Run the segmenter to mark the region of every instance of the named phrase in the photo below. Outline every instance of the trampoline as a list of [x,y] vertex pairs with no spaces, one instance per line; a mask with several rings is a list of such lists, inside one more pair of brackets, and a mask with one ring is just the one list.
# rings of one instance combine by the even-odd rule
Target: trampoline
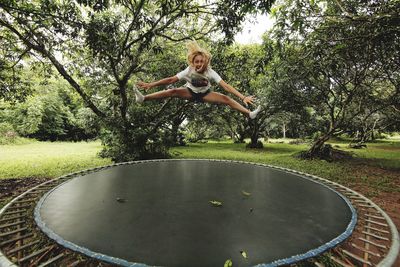
[[35,208],[35,221],[43,232],[63,246],[95,258],[114,264],[125,266],[223,266],[229,258],[235,266],[274,266],[294,263],[317,255],[336,246],[350,236],[356,224],[356,212],[348,200],[340,194],[327,186],[298,173],[261,164],[231,161],[207,160],[155,160],[134,162],[110,166],[93,172],[83,173],[63,183],[43,196]]

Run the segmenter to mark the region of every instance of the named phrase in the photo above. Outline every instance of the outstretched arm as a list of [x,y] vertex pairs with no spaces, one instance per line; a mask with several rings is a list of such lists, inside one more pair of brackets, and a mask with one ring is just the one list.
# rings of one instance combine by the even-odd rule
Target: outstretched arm
[[240,92],[230,85],[223,80],[222,79],[219,83],[220,86],[224,88],[227,92],[234,94],[236,96],[241,99],[246,106],[249,104],[255,104],[252,102],[256,99],[255,98],[254,96],[245,96],[242,94]]
[[137,86],[146,90],[148,90],[152,88],[153,87],[161,85],[166,85],[174,83],[178,81],[179,80],[177,76],[170,76],[172,77],[165,78],[154,82],[148,83],[146,83],[141,81],[137,83]]

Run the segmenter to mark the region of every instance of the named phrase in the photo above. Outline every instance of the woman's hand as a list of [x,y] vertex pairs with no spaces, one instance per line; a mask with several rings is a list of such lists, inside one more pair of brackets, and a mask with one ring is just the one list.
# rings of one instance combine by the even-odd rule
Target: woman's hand
[[152,83],[146,83],[141,81],[137,83],[137,86],[146,90],[148,90],[152,88],[153,87]]
[[253,96],[245,96],[242,100],[246,107],[247,105],[248,107],[248,104],[254,105],[255,97]]

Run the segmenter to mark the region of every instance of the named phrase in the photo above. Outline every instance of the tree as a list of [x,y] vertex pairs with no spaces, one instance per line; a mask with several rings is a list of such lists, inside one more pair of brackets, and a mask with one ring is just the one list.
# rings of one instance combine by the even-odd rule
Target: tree
[[1,11],[0,20],[0,27],[10,32],[17,41],[17,46],[23,50],[28,50],[37,57],[50,62],[60,74],[81,97],[86,106],[92,110],[103,122],[104,132],[102,136],[105,149],[103,154],[117,161],[154,157],[164,157],[168,148],[160,126],[169,121],[180,111],[170,112],[151,125],[147,122],[154,120],[154,115],[169,110],[162,106],[154,110],[149,107],[141,107],[131,104],[132,95],[128,88],[137,81],[139,75],[147,71],[147,66],[158,53],[162,53],[165,47],[173,43],[190,39],[199,39],[217,30],[218,22],[224,21],[222,29],[229,39],[247,13],[254,11],[253,5],[267,11],[273,1],[253,1],[249,2],[235,1],[230,2],[236,9],[230,10],[230,17],[225,17],[226,6],[225,1],[204,2],[177,0],[179,1],[134,1],[130,0],[114,1],[9,1],[1,0],[0,5]]
[[[254,95],[257,99],[257,103],[262,104],[263,108],[255,120],[249,119],[237,112],[233,112],[226,108],[226,112],[221,114],[232,134],[235,138],[235,142],[244,142],[244,138],[250,137],[250,144],[247,146],[256,148],[262,147],[262,143],[258,140],[267,126],[266,119],[270,114],[268,109],[269,105],[268,99],[264,97],[264,71],[263,66],[260,62],[262,55],[262,46],[255,44],[253,45],[234,45],[229,47],[221,46],[216,46],[214,53],[213,65],[227,82],[240,91],[245,95]],[[247,108],[253,109],[254,105]],[[240,102],[242,100],[235,99]]]
[[[263,89],[262,94],[270,115],[267,121],[266,135],[270,137],[282,137],[282,128],[284,123],[292,125],[291,137],[305,137],[315,129],[305,129],[305,124],[310,128],[311,121],[310,116],[311,110],[306,108],[307,98],[303,97],[299,91],[292,89],[296,88],[293,70],[296,66],[299,50],[292,45],[289,45],[281,47],[280,43],[273,39],[271,32],[264,35],[262,48],[264,56],[261,58],[260,63],[263,67]],[[274,129],[279,126],[279,130]]]
[[[321,136],[317,138],[305,156],[310,157],[316,157],[321,151],[325,151],[324,144],[329,138],[344,132],[347,126],[361,114],[365,113],[369,103],[374,102],[376,106],[373,112],[377,112],[387,105],[396,105],[394,101],[399,98],[399,61],[397,56],[399,43],[398,35],[400,30],[395,26],[398,19],[398,12],[400,5],[397,1],[366,1],[362,3],[358,1],[348,1],[344,7],[340,1],[327,2],[323,1],[312,1],[308,2],[294,1],[289,1],[277,7],[277,23],[274,32],[274,37],[278,39],[282,49],[281,60],[292,67],[287,81],[288,89],[299,96],[307,106],[312,107],[316,114],[326,121]],[[381,87],[382,82],[386,83],[386,88]],[[287,52],[295,53],[295,57]]]
[[226,137],[230,133],[225,121],[222,117],[221,114],[225,113],[226,111],[224,107],[208,103],[201,103],[199,104],[193,104],[191,108],[192,112],[187,112],[187,123],[184,128],[184,131],[187,139],[191,142],[198,142],[202,140],[209,139],[220,139]]
[[0,121],[5,121],[12,125],[19,135],[26,137],[36,138],[40,140],[69,140],[76,141],[84,139],[86,140],[98,136],[99,122],[93,119],[87,109],[83,107],[81,99],[69,89],[67,82],[56,77],[40,77],[41,70],[31,70],[29,79],[32,84],[32,95],[29,96],[22,102],[13,103],[0,112]]

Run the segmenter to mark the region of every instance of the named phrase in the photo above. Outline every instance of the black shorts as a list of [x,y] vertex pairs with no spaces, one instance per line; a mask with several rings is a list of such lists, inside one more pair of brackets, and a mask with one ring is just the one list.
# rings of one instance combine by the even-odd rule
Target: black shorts
[[188,87],[187,88],[191,94],[192,95],[192,99],[189,99],[195,102],[204,102],[203,97],[204,97],[212,91],[208,90],[206,92],[202,93],[197,93],[193,91],[193,90]]

